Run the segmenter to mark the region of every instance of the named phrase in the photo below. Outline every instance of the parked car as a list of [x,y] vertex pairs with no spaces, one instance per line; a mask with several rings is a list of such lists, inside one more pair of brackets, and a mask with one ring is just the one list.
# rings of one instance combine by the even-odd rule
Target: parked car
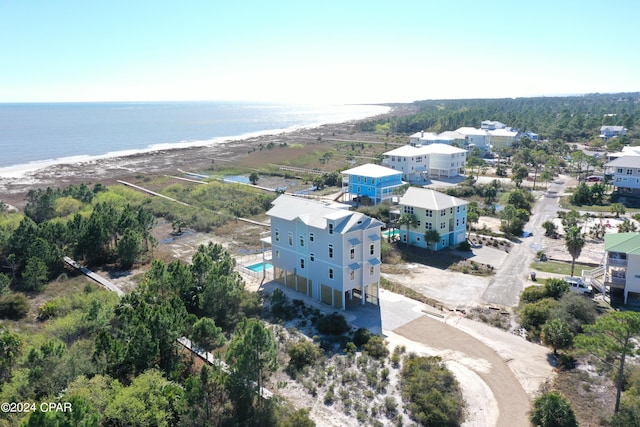
[[563,279],[569,284],[569,289],[574,292],[584,295],[592,295],[592,288],[588,285],[584,284],[581,278],[575,277],[568,277],[568,276]]
[[592,176],[588,176],[586,179],[587,182],[600,182],[603,180],[603,176],[593,175]]

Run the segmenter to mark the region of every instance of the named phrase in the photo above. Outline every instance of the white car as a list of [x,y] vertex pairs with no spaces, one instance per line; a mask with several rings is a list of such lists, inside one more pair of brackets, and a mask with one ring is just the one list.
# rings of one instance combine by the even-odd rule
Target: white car
[[565,277],[564,279],[569,285],[569,289],[577,293],[584,295],[592,295],[592,289],[589,285],[585,285],[581,278],[575,277]]

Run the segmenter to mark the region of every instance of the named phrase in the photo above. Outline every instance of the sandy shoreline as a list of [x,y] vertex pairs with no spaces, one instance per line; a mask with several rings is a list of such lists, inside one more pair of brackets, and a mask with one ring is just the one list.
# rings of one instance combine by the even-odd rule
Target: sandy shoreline
[[392,106],[386,114],[348,122],[328,124],[312,128],[307,128],[273,134],[264,134],[259,136],[216,142],[206,146],[196,146],[145,152],[125,156],[101,158],[77,162],[56,164],[33,170],[33,165],[19,165],[9,174],[0,177],[0,200],[21,209],[25,204],[24,196],[29,190],[50,187],[62,187],[77,183],[95,184],[99,182],[108,185],[138,175],[176,174],[178,169],[195,171],[207,169],[214,161],[226,161],[238,159],[260,144],[277,143],[300,143],[329,135],[344,136],[349,135],[349,139],[363,138],[366,134],[356,134],[355,123],[379,117],[410,114],[415,108],[410,104]]

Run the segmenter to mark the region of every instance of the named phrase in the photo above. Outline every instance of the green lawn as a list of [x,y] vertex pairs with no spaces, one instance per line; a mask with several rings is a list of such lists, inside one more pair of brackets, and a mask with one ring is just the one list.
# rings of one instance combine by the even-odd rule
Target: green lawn
[[[571,274],[571,262],[549,261],[544,262],[533,262],[530,267],[534,270],[550,273],[567,275],[567,276]],[[579,275],[583,269],[591,269],[596,267],[594,267],[577,263],[576,262],[575,267],[574,275]]]

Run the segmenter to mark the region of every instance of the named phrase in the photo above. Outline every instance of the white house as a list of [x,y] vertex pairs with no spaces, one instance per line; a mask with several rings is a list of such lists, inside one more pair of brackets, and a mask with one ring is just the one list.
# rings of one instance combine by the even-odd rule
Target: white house
[[611,294],[623,294],[624,304],[640,305],[640,233],[636,232],[628,233],[613,233],[605,235],[605,256],[602,265],[596,269],[582,272],[584,276],[590,280],[592,286],[602,289],[603,285],[609,289]]
[[505,124],[498,121],[486,120],[485,120],[481,122],[481,129],[488,130],[490,130],[503,129],[507,127]]
[[266,213],[271,219],[271,236],[264,241],[272,245],[272,263],[274,267],[274,279],[282,284],[339,309],[345,309],[349,301],[355,299],[363,305],[367,302],[378,304],[379,299],[380,265],[381,222],[363,214],[330,206],[322,202],[286,195],[282,195],[273,202],[273,207]]
[[457,245],[466,240],[467,201],[426,188],[410,187],[399,201],[400,209],[400,214],[413,214],[417,222],[415,227],[400,227],[400,239],[404,242],[421,247],[427,247],[424,237],[426,230],[437,230],[440,236],[439,241],[432,246],[432,250],[439,250],[446,247]]
[[408,145],[400,147],[385,153],[382,162],[384,166],[402,172],[402,179],[411,182],[424,181],[430,178],[442,177],[447,178],[458,176],[463,173],[466,162],[467,151],[450,145],[442,144],[423,145],[414,146]]
[[611,176],[611,182],[616,187],[616,191],[631,194],[640,195],[640,156],[636,155],[625,155],[609,162],[604,165],[606,175]]
[[482,129],[478,129],[471,127],[462,127],[454,131],[465,136],[466,144],[470,149],[477,148],[484,151],[490,151],[490,136],[487,130]]
[[488,131],[490,138],[490,144],[492,150],[496,150],[509,147],[513,144],[516,139],[518,135],[518,132],[503,128]]

